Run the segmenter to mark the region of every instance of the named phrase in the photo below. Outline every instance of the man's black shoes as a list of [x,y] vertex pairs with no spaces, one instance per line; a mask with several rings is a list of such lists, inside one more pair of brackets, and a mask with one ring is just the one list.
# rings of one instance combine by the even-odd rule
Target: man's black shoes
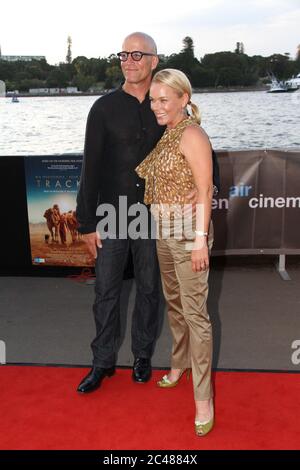
[[148,381],[151,377],[152,370],[151,365],[151,360],[148,358],[135,358],[134,364],[133,367],[132,377],[134,381],[140,383],[144,383]]
[[[88,393],[93,391],[100,387],[102,380],[106,377],[111,377],[115,372],[115,368],[105,368],[97,367],[93,366],[89,373],[80,383],[77,389],[78,393]],[[151,377],[152,370],[151,365],[151,360],[147,358],[136,358],[134,362],[132,377],[134,381],[140,383],[144,383],[148,381]]]
[[77,389],[78,392],[82,393],[86,393],[91,392],[95,390],[100,387],[102,380],[106,377],[110,377],[115,373],[115,369],[114,367],[110,368],[105,368],[97,367],[93,366],[93,367],[87,376],[82,380]]

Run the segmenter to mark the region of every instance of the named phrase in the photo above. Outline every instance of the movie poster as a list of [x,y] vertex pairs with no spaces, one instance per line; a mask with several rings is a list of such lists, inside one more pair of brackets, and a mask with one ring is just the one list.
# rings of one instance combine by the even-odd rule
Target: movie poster
[[25,158],[26,185],[32,263],[36,265],[67,266],[92,266],[94,263],[77,229],[78,225],[75,212],[76,206],[76,197],[79,184],[82,161],[82,156],[53,156],[41,157],[35,156]]

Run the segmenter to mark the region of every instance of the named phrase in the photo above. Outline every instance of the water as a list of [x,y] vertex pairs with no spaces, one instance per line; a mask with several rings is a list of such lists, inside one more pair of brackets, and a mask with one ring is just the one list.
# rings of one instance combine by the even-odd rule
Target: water
[[[193,100],[200,106],[202,117],[202,124],[209,136],[215,149],[225,149],[229,150],[267,148],[295,149],[299,150],[300,144],[300,89],[296,92],[288,94],[269,94],[265,92],[202,93],[193,95]],[[70,153],[81,153],[83,150],[86,121],[89,110],[98,97],[94,96],[82,96],[78,97],[57,97],[19,98],[19,103],[12,103],[10,98],[0,98],[0,155],[36,155]]]

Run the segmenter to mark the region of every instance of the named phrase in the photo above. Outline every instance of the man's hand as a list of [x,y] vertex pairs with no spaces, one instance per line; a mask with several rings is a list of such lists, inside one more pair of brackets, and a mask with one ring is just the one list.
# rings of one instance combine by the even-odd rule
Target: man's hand
[[94,233],[85,234],[83,235],[83,239],[86,244],[89,251],[93,257],[94,258],[96,259],[97,257],[97,247],[100,248],[102,248],[102,244],[100,236],[101,235],[97,232],[92,232]]

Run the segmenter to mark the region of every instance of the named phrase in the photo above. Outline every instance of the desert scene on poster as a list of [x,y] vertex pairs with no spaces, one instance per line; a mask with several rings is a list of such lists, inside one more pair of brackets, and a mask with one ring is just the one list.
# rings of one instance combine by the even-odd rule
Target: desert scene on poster
[[43,159],[32,157],[26,159],[26,181],[28,216],[32,263],[36,265],[67,266],[92,266],[94,261],[89,254],[81,235],[78,231],[78,222],[76,216],[76,197],[79,185],[82,157],[59,158],[54,156]]

